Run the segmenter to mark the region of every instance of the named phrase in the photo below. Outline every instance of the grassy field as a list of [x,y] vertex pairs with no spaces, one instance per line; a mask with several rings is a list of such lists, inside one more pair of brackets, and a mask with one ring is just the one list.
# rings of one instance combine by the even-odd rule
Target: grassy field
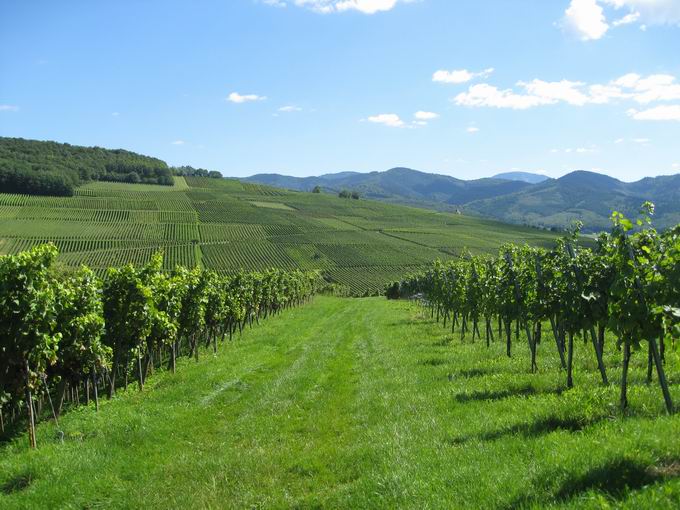
[[474,253],[495,252],[503,242],[526,242],[536,245],[551,245],[553,237],[546,232],[451,214],[445,214],[365,200],[349,200],[330,195],[293,192],[226,179],[179,178],[173,186],[96,182],[77,188],[75,197],[46,197],[0,194],[0,253],[15,253],[40,242],[55,241],[61,252],[60,261],[68,266],[89,265],[100,272],[108,266],[129,263],[143,264],[160,248],[166,253],[166,267],[202,265],[219,271],[256,270],[271,267],[321,269],[333,280],[350,289],[353,294],[375,293],[383,289],[385,284],[417,269],[437,258],[444,259],[459,255],[465,247]]
[[[565,378],[549,338],[539,347],[539,374],[530,374],[527,344],[516,345],[514,358],[508,359],[500,342],[487,347],[450,334],[424,316],[416,305],[377,298],[351,299],[319,297],[311,304],[268,321],[199,363],[184,359],[176,374],[161,373],[152,377],[144,393],[132,390],[103,405],[98,415],[91,407],[70,411],[60,422],[63,440],[52,422],[38,427],[39,450],[28,451],[25,436],[0,447],[0,508],[464,508],[677,508],[680,503],[680,416],[665,417],[659,388],[644,384],[646,356],[636,352],[630,390],[631,412],[623,418],[617,408],[617,387],[601,387],[591,350],[579,342],[576,346],[575,389],[565,390]],[[667,362],[673,396],[680,401],[678,353],[671,353]],[[607,359],[611,380],[618,380],[618,353],[610,340]]]

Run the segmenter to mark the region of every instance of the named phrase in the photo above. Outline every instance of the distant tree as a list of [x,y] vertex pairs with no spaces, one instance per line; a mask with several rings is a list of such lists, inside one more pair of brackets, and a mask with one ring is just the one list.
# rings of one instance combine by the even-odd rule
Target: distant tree
[[208,177],[213,178],[219,179],[223,177],[223,175],[218,171],[209,171],[208,176]]
[[351,198],[355,200],[358,200],[360,198],[360,194],[356,191],[353,191],[351,194]]
[[138,173],[133,171],[133,172],[128,173],[125,179],[126,182],[131,183],[140,183],[141,179]]
[[341,198],[351,198],[351,192],[347,190],[343,190],[337,195]]
[[312,193],[321,193],[321,187],[317,185],[313,188]]

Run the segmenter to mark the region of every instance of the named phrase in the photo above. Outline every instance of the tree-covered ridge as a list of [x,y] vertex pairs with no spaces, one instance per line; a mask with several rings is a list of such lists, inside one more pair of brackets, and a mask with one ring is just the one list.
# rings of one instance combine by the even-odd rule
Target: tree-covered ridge
[[164,161],[120,149],[112,150],[95,147],[84,147],[48,141],[37,141],[18,138],[0,138],[0,191],[4,192],[41,195],[71,196],[75,187],[83,183],[94,180],[169,185],[173,184],[172,172]]

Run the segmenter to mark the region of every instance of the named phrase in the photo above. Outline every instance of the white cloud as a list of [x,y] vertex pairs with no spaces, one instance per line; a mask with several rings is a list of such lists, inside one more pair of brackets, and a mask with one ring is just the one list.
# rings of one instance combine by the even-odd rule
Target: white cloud
[[[562,25],[585,41],[600,39],[612,28],[638,23],[642,31],[646,30],[648,25],[680,25],[680,2],[676,0],[571,0],[564,17]],[[622,15],[621,10],[628,11]]]
[[112,112],[112,114],[110,114],[114,117],[116,117],[120,116],[120,113],[118,112]]
[[485,78],[489,76],[495,71],[492,67],[480,72],[472,72],[465,69],[453,70],[449,71],[445,70],[439,70],[434,73],[432,80],[435,82],[451,84],[458,84],[465,83],[477,78]]
[[172,142],[172,145],[183,145],[186,143],[182,140],[176,140]]
[[19,107],[15,105],[1,104],[0,105],[0,111],[18,111],[19,109]]
[[419,111],[414,114],[414,117],[419,121],[426,121],[433,120],[439,117],[440,115],[436,113],[432,112],[423,111]]
[[248,102],[262,101],[266,99],[266,96],[262,96],[251,94],[242,95],[236,92],[231,92],[226,100],[231,101],[229,102],[240,104]]
[[551,152],[554,153],[559,153],[563,152],[566,154],[585,154],[597,152],[596,146],[591,146],[589,147],[566,148],[562,150],[558,149],[552,149]]
[[[477,84],[469,87],[468,91],[459,94],[452,100],[460,106],[507,108],[521,110],[547,105],[564,104],[575,106],[583,106],[589,104],[605,104],[621,100],[632,101],[644,105],[657,102],[680,100],[680,84],[676,82],[675,76],[667,74],[657,74],[644,77],[635,73],[630,73],[604,84],[588,84],[584,82],[565,80],[550,82],[538,79],[517,82],[516,89],[500,89],[487,83]],[[630,115],[637,119],[646,115],[636,112]]]
[[302,109],[296,106],[290,105],[286,106],[284,106],[278,109],[279,112],[289,113],[302,111]]
[[389,127],[396,127],[400,128],[405,126],[405,124],[397,114],[388,113],[390,114],[380,114],[368,117],[368,122],[382,124]]
[[589,102],[589,98],[582,92],[578,89],[586,84],[582,82],[575,82],[564,80],[557,82],[548,82],[541,80],[535,79],[530,82],[519,82],[518,85],[523,86],[530,95],[542,98],[553,103],[563,101],[572,105],[581,106]]
[[638,20],[644,23],[652,25],[671,25],[680,23],[680,3],[676,0],[602,0],[602,2],[616,9],[627,9],[630,14],[637,17],[633,22]]
[[628,110],[628,115],[636,120],[659,121],[680,121],[680,104],[675,105],[663,105],[640,111],[633,109]]
[[472,126],[466,129],[467,132],[473,134],[479,132],[480,130],[479,128]]
[[391,10],[399,3],[409,3],[417,0],[287,0],[262,0],[265,4],[277,7],[285,7],[288,5],[293,5],[306,8],[318,13],[327,14],[351,11],[355,11],[367,14],[373,14]]
[[457,105],[475,107],[484,107],[507,108],[522,110],[542,105],[551,104],[555,101],[535,96],[524,94],[518,94],[509,89],[504,90],[500,90],[496,87],[486,84],[479,84],[471,86],[467,92],[458,94],[453,100]]
[[668,101],[680,99],[680,84],[675,83],[676,79],[673,75],[661,74],[651,75],[645,78],[635,73],[630,73],[621,77],[614,82],[615,85],[630,89],[629,96],[641,104],[646,104],[656,101]]
[[614,141],[615,144],[620,144],[624,142],[626,140],[623,138],[619,138]]
[[652,141],[648,138],[635,138],[631,140],[632,142],[640,144],[647,144],[651,142]]
[[609,28],[603,9],[595,0],[572,0],[565,13],[564,22],[564,26],[578,35],[583,40],[595,40],[599,39],[605,35]]
[[635,22],[639,20],[640,16],[640,12],[632,12],[619,19],[613,21],[612,24],[615,27],[630,24]]
[[676,170],[680,169],[680,163],[674,163],[673,165],[672,163],[672,167],[675,171]]

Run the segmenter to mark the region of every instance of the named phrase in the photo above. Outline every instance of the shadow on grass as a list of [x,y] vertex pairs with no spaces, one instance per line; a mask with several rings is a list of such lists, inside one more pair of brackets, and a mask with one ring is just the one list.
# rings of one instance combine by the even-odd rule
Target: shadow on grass
[[569,417],[549,416],[529,423],[523,423],[480,434],[463,436],[447,439],[448,443],[455,446],[461,446],[473,440],[488,441],[494,441],[509,436],[518,435],[527,439],[536,438],[557,431],[563,431],[572,433],[578,432],[595,423],[605,418],[591,421],[586,421]]
[[430,366],[435,367],[445,365],[449,362],[445,359],[441,358],[429,358],[422,361],[421,364],[425,366]]
[[[680,462],[676,460],[666,461],[658,465],[650,466],[646,465],[640,461],[621,458],[609,461],[603,465],[592,468],[582,475],[574,475],[563,482],[554,493],[554,497],[549,500],[536,498],[529,495],[523,496],[510,503],[506,508],[510,510],[551,503],[567,503],[580,495],[588,492],[595,491],[615,501],[621,501],[631,492],[639,490],[647,486],[680,476]],[[554,477],[549,475],[539,478],[539,484]]]
[[33,480],[33,477],[31,473],[22,473],[11,478],[0,486],[0,492],[7,494],[11,494],[26,489],[30,485]]
[[478,401],[482,402],[503,400],[514,397],[520,397],[537,395],[542,394],[551,394],[560,395],[564,390],[560,388],[547,390],[538,390],[530,385],[515,388],[499,390],[484,390],[461,393],[455,395],[454,400],[459,403],[464,403]]
[[458,376],[466,378],[471,378],[484,377],[493,374],[493,371],[486,369],[476,368],[474,369],[470,369],[458,371],[457,374]]

